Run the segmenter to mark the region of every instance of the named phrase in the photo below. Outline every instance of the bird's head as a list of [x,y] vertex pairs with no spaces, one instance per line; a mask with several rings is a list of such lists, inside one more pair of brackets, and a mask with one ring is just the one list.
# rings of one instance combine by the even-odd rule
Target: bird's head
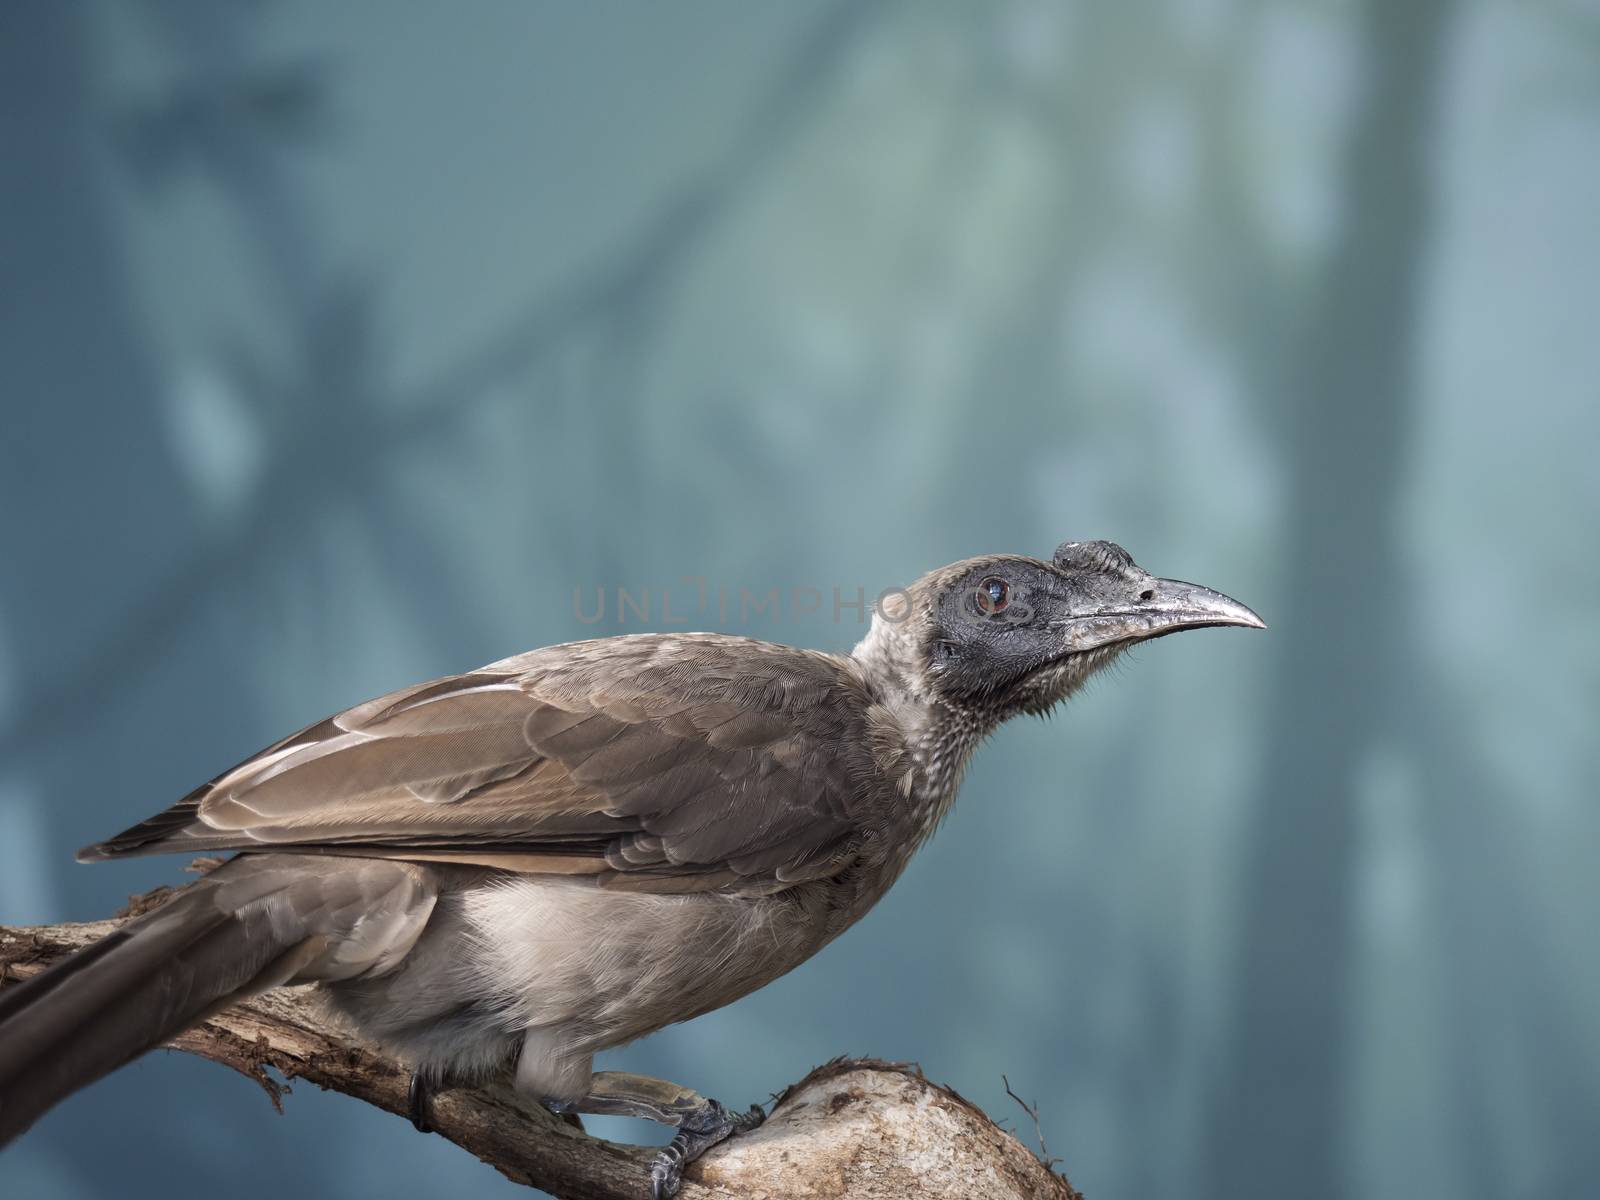
[[1195,584],[1156,577],[1141,569],[1124,549],[1105,540],[1062,543],[1048,561],[1010,554],[970,559],[931,572],[903,592],[891,592],[880,602],[872,630],[856,651],[857,657],[910,693],[998,722],[1020,713],[1043,713],[1071,694],[1093,674],[1133,644],[1183,630],[1225,625],[1264,628],[1264,622],[1250,609],[1223,594]]

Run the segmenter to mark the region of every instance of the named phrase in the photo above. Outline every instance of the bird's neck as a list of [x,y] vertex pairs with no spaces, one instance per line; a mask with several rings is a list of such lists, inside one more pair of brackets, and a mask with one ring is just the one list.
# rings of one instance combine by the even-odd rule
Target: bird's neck
[[875,693],[895,702],[924,704],[931,699],[918,659],[922,651],[910,622],[887,619],[881,612],[874,612],[868,632],[854,648],[851,656]]
[[907,805],[915,845],[927,837],[950,810],[971,755],[996,724],[988,715],[954,706],[937,696],[927,684],[921,660],[922,650],[907,622],[895,623],[875,614],[872,626],[851,655],[871,692],[898,753],[895,767]]

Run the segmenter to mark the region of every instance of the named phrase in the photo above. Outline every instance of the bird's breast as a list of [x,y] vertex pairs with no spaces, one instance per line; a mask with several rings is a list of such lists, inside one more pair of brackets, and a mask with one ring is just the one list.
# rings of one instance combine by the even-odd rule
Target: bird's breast
[[785,894],[751,898],[708,893],[668,895],[611,891],[581,882],[546,877],[512,876],[474,890],[462,899],[468,934],[467,968],[477,991],[493,996],[509,1023],[522,1028],[565,1025],[592,1032],[593,1048],[617,1044],[729,1003],[778,977],[809,957],[823,941],[822,912]]

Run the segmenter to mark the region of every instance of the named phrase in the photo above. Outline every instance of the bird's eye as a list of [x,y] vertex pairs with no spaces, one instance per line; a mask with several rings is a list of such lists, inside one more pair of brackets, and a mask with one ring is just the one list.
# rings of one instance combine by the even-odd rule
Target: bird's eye
[[988,577],[981,581],[976,592],[976,601],[980,611],[989,615],[997,614],[1005,610],[1010,602],[1010,585],[1004,580],[997,577]]

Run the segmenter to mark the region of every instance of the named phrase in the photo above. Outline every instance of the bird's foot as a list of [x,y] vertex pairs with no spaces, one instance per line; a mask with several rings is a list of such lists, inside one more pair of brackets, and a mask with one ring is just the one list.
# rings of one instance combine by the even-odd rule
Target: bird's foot
[[571,1101],[545,1101],[547,1107],[558,1113],[577,1112],[648,1119],[677,1129],[672,1141],[657,1154],[651,1165],[651,1193],[654,1200],[669,1200],[678,1193],[684,1168],[712,1147],[734,1135],[757,1127],[766,1117],[759,1105],[746,1113],[732,1114],[722,1105],[689,1089],[668,1081],[622,1072],[599,1072],[590,1077],[588,1093]]
[[668,1200],[676,1195],[680,1187],[684,1168],[712,1147],[733,1136],[759,1126],[767,1115],[760,1106],[753,1106],[747,1113],[733,1114],[717,1101],[709,1099],[683,1117],[671,1142],[661,1150],[652,1163],[651,1178],[653,1200]]
[[411,1074],[408,1090],[408,1116],[415,1129],[423,1133],[435,1132],[430,1118],[431,1100],[431,1091],[423,1076],[415,1071]]
[[557,1100],[546,1098],[541,1101],[542,1106],[561,1120],[581,1133],[586,1133],[586,1129],[580,1115],[572,1102]]

